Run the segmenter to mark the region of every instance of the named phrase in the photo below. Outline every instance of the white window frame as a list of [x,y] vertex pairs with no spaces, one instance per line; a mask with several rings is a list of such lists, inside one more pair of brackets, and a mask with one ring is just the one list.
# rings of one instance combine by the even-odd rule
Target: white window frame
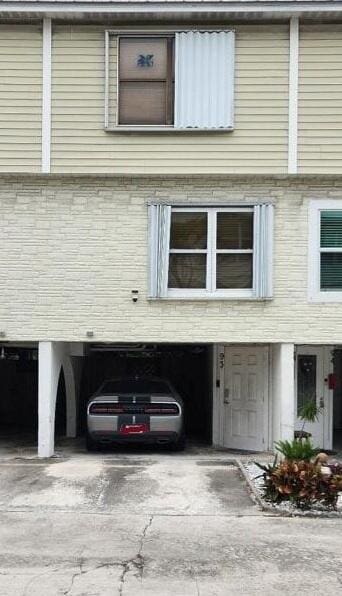
[[[169,133],[171,132],[184,134],[195,133],[204,133],[217,134],[231,132],[234,130],[234,125],[224,128],[179,128],[174,125],[152,125],[148,124],[136,125],[120,125],[118,121],[119,115],[119,70],[120,38],[125,37],[147,38],[156,37],[176,37],[176,33],[190,30],[188,29],[160,29],[149,30],[148,27],[142,31],[136,29],[135,31],[122,29],[118,30],[112,29],[105,30],[105,70],[104,93],[104,130],[108,133],[142,132]],[[116,37],[118,42],[118,48],[116,60],[116,95],[117,106],[114,124],[110,122],[110,43],[111,37]],[[232,95],[233,102],[232,111],[234,108],[234,81],[235,49],[233,49],[230,77],[233,90]],[[221,29],[215,28],[206,28],[206,31],[218,31]],[[225,27],[222,31],[236,32],[232,29],[227,29]],[[175,97],[174,99],[174,110],[175,108]]]
[[327,290],[322,291],[320,287],[320,256],[321,252],[342,252],[342,249],[336,249],[332,250],[321,249],[320,242],[320,224],[322,211],[342,211],[342,199],[332,199],[330,200],[312,200],[309,205],[309,216],[308,220],[309,230],[308,269],[308,298],[309,302],[342,302],[342,289],[340,292]]
[[[194,207],[190,208],[184,207],[172,207],[171,214],[175,212],[203,212],[207,213],[207,249],[169,249],[168,254],[207,254],[206,275],[206,289],[167,288],[167,297],[179,299],[184,298],[204,298],[213,299],[229,298],[250,299],[255,296],[255,283],[256,279],[255,270],[256,265],[255,261],[256,247],[255,220],[253,207],[220,207],[216,208],[206,207]],[[225,213],[223,212],[240,213],[253,213],[253,249],[216,249],[216,233],[217,213]],[[216,289],[216,255],[219,254],[253,254],[253,287],[246,289]]]

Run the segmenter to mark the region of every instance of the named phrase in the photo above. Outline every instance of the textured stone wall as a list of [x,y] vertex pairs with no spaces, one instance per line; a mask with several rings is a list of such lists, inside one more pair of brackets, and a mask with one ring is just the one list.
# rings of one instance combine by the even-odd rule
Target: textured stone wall
[[[0,312],[0,331],[5,331],[7,340],[46,340],[87,341],[86,330],[94,331],[94,341],[246,342],[342,343],[342,304],[310,304],[307,299],[308,201],[313,198],[342,198],[342,178],[270,178],[260,177],[186,178],[46,177],[33,176],[0,176],[0,281],[1,289]],[[201,301],[149,301],[147,295],[147,204],[151,199],[179,203],[229,204],[246,203],[261,199],[272,201],[275,206],[274,278],[274,299],[263,302],[229,300]],[[131,299],[131,289],[139,289],[139,300],[135,305]]]

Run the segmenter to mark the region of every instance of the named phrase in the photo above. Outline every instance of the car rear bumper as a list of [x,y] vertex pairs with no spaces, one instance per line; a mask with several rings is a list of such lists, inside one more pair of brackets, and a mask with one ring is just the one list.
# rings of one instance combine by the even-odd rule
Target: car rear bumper
[[107,431],[95,431],[89,433],[89,435],[93,441],[104,444],[113,443],[131,443],[160,444],[175,443],[180,438],[179,433],[170,431],[151,431],[140,434],[130,434],[128,435],[117,432]]

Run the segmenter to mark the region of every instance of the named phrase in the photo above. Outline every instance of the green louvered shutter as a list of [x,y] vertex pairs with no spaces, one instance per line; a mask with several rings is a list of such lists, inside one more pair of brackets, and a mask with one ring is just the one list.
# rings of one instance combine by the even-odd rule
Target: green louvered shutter
[[321,291],[342,291],[342,211],[334,210],[329,211],[321,211],[320,242],[320,283]]

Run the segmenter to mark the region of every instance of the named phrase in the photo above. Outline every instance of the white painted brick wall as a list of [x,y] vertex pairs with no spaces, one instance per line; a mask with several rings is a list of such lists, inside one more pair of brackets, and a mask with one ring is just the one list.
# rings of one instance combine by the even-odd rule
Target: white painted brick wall
[[[342,343],[342,304],[309,304],[307,300],[307,235],[308,201],[312,198],[342,198],[342,178],[286,178],[270,179],[258,177],[163,179],[154,178],[75,177],[1,176],[0,181],[0,280],[1,288],[0,311],[0,331],[5,330],[7,340],[49,340],[86,341],[86,330],[93,330],[95,341],[247,342]],[[265,199],[274,201],[275,211],[274,298],[271,302],[205,301],[147,301],[147,201],[157,199],[177,202],[234,203]],[[131,289],[139,289],[139,301],[133,305],[131,298]]]

